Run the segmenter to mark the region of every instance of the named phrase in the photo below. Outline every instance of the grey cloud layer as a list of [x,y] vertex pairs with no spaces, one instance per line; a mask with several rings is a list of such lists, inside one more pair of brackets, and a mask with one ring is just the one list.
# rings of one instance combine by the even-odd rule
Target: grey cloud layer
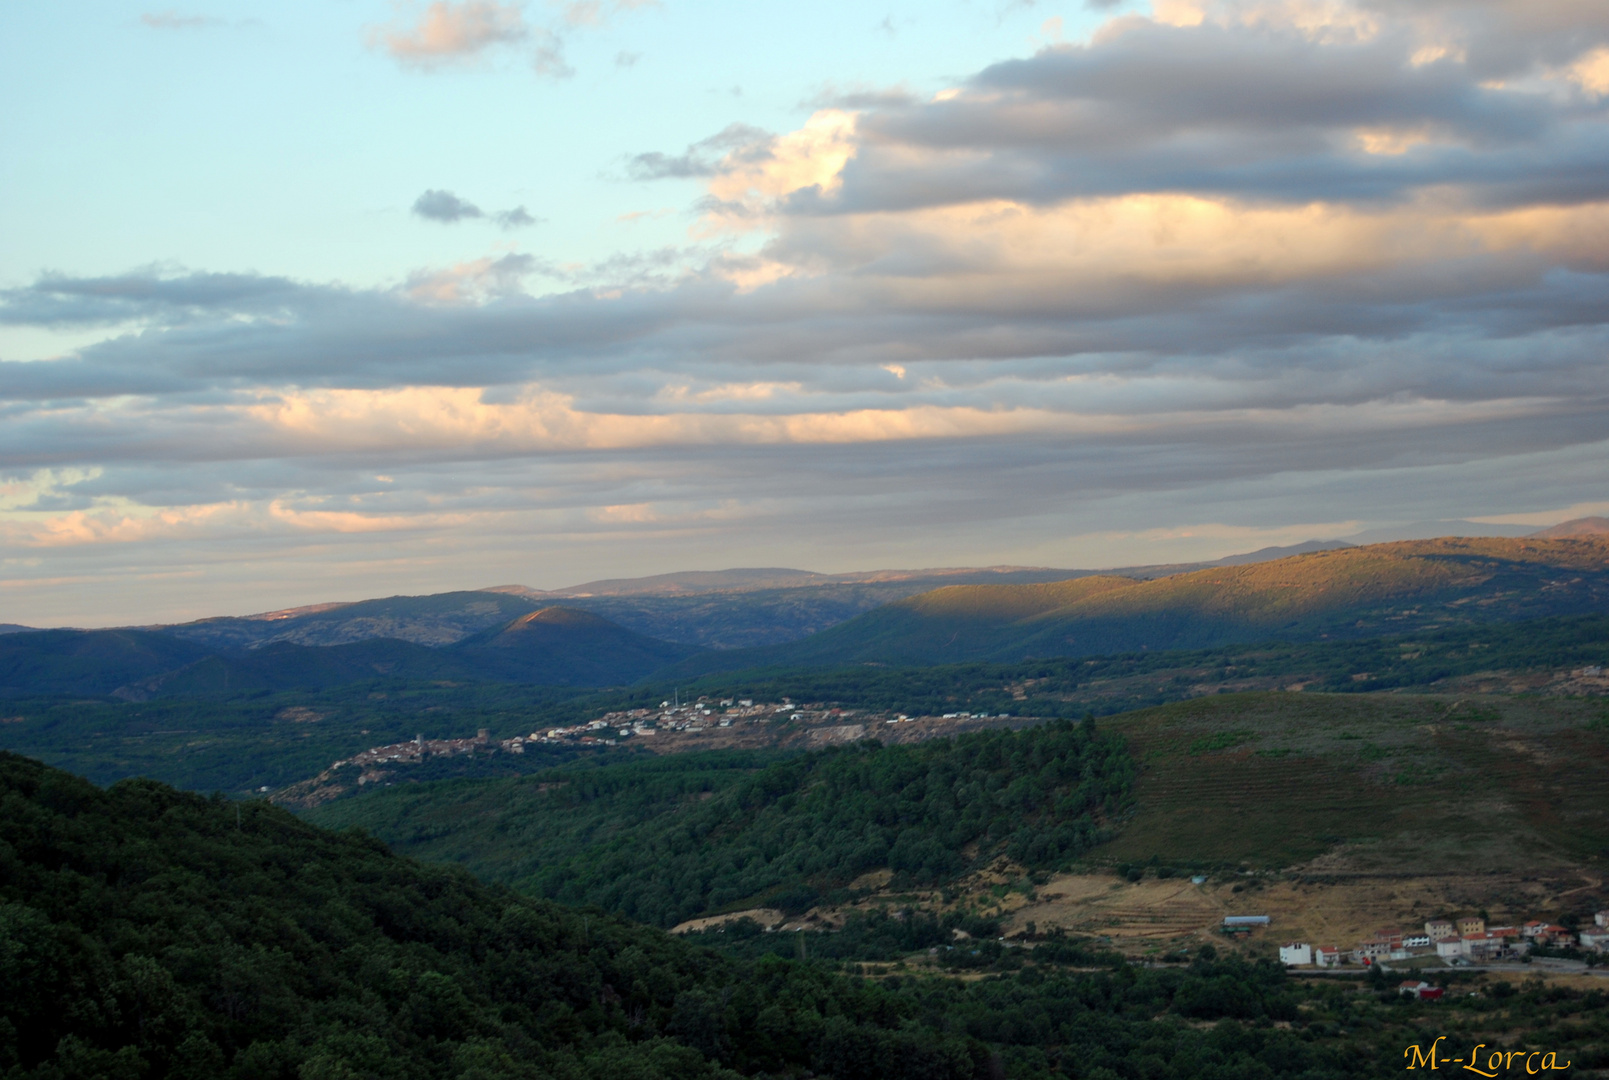
[[[408,385],[488,386],[653,369],[663,376],[719,368],[766,379],[774,365],[807,382],[828,377],[822,368],[944,360],[992,362],[1001,377],[1050,357],[1059,373],[1196,374],[1235,383],[1318,361],[1303,396],[1323,402],[1357,379],[1372,393],[1431,392],[1481,397],[1563,392],[1597,375],[1609,309],[1609,279],[1602,273],[1571,273],[1524,255],[1474,260],[1470,263],[1239,289],[1200,284],[1114,290],[1103,296],[983,298],[938,309],[922,297],[902,304],[896,288],[865,269],[844,278],[782,282],[761,294],[744,295],[711,278],[602,299],[591,289],[537,299],[516,292],[483,304],[431,306],[413,302],[405,291],[365,291],[239,275],[198,274],[180,278],[47,279],[0,295],[0,321],[78,327],[142,321],[148,328],[83,350],[79,357],[44,363],[0,363],[0,398],[14,401],[198,392],[279,384],[371,388]],[[1477,356],[1514,357],[1525,357],[1494,380]],[[508,274],[527,272],[532,264],[514,255]],[[939,274],[916,259],[906,269]],[[1442,356],[1453,342],[1461,359]]]
[[[1609,42],[1609,21],[1597,10],[1566,34],[1504,37],[1494,31],[1472,45],[1468,64],[1445,58],[1416,66],[1408,61],[1423,45],[1404,27],[1355,44],[1320,44],[1294,32],[1205,26],[1184,29],[1141,22],[1096,45],[1059,47],[985,69],[953,100],[875,108],[861,119],[862,146],[834,199],[801,192],[791,207],[798,213],[897,209],[989,198],[1052,202],[1071,197],[1154,191],[1217,193],[1282,201],[1395,199],[1435,185],[1456,184],[1469,199],[1496,204],[1593,201],[1609,194],[1609,101],[1579,95],[1562,101],[1544,92],[1488,85],[1493,79],[1520,78]],[[1411,129],[1432,140],[1397,156],[1358,153],[1351,130],[1369,126]]]

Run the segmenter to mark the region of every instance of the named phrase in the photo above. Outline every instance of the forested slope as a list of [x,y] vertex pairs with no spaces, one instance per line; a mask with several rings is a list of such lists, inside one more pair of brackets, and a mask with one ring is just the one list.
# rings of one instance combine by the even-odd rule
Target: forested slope
[[988,1058],[976,1039],[908,1030],[912,1010],[874,987],[784,970],[751,972],[650,929],[485,887],[464,873],[398,858],[370,839],[321,831],[265,804],[230,805],[138,780],[105,790],[13,755],[0,755],[0,1072],[7,1080],[285,1078],[707,1077],[826,1069],[840,1076],[972,1077]]
[[1560,987],[1503,989],[1500,1012],[1475,994],[1432,1006],[1408,1003],[1387,986],[1301,985],[1277,966],[1200,952],[1188,966],[1140,969],[1053,939],[1030,952],[991,945],[974,959],[994,973],[974,982],[920,974],[861,980],[819,962],[732,960],[598,912],[575,911],[480,884],[461,872],[416,864],[359,835],[325,833],[263,803],[231,804],[136,780],[106,790],[27,760],[0,753],[0,1076],[13,1080],[720,1080],[818,1077],[822,1080],[1274,1080],[1341,1080],[1401,1074],[1403,1047],[1444,1031],[1450,1057],[1477,1043],[1550,1052],[1580,1072],[1608,1064],[1604,994]]
[[999,731],[898,747],[867,743],[771,761],[746,753],[685,755],[592,768],[559,769],[516,779],[417,785],[388,789],[312,811],[312,819],[331,825],[359,824],[409,852],[440,861],[458,861],[483,875],[559,901],[593,903],[665,927],[712,910],[764,903],[799,911],[865,872],[886,867],[915,882],[944,881],[1001,852],[1028,866],[1055,866],[1106,838],[1105,822],[1126,807],[1136,768],[1121,740],[1065,721],[1019,732]]

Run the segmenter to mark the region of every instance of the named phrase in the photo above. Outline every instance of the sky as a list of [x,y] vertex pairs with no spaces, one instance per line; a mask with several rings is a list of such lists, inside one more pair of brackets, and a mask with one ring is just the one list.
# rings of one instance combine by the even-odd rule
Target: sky
[[0,621],[40,626],[146,624],[360,598],[517,583],[540,588],[687,569],[780,565],[821,571],[978,565],[1101,567],[1179,561],[1455,519],[1513,528],[1609,511],[1609,6],[1598,0],[1169,0],[767,4],[677,0],[292,0],[152,6],[82,0],[0,5]]

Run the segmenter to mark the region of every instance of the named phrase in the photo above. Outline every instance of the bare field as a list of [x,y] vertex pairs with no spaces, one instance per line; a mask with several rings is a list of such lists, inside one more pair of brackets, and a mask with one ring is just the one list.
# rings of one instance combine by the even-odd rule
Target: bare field
[[1349,949],[1381,927],[1412,929],[1437,916],[1485,910],[1495,925],[1555,916],[1601,894],[1602,880],[1569,875],[1546,878],[1501,874],[1378,877],[1360,876],[1347,881],[1253,878],[1192,885],[1188,879],[1144,880],[1135,884],[1105,873],[1058,875],[1037,889],[1037,898],[1012,909],[1003,926],[1008,935],[1024,931],[1031,921],[1040,933],[1060,927],[1070,933],[1105,938],[1120,950],[1133,954],[1157,953],[1176,946],[1194,947],[1209,940],[1223,948],[1226,941],[1217,929],[1225,915],[1269,915],[1272,925],[1230,943],[1253,954],[1274,956],[1280,943],[1294,940]]

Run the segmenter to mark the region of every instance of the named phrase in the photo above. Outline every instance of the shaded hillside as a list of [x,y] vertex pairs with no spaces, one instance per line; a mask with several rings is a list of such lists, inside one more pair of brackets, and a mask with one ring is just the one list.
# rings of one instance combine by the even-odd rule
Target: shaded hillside
[[684,671],[738,670],[745,667],[866,662],[919,665],[976,660],[1007,661],[1049,656],[1087,656],[1145,650],[1207,648],[1231,643],[1275,639],[1363,638],[1480,623],[1600,612],[1609,601],[1609,540],[1440,539],[1325,551],[1257,564],[1218,567],[1146,581],[1091,577],[1047,586],[953,586],[894,603],[787,647],[697,658]]
[[694,653],[697,649],[637,634],[595,614],[567,606],[552,606],[521,616],[505,626],[476,635],[453,647],[449,654],[480,672],[483,679],[555,685],[604,686],[634,682]]
[[0,636],[0,693],[10,696],[66,694],[111,695],[135,702],[158,697],[224,697],[250,693],[323,690],[376,680],[498,682],[569,686],[601,686],[630,684],[695,652],[693,648],[647,638],[580,609],[549,606],[443,648],[381,637],[341,645],[311,646],[279,640],[250,650],[216,651],[199,642],[182,640],[154,631],[37,631]]
[[780,645],[797,641],[883,606],[935,587],[930,579],[922,581],[835,583],[806,587],[692,595],[606,596],[565,599],[566,604],[585,608],[631,629],[654,637],[717,649],[735,649]]
[[[398,858],[365,836],[324,832],[262,802],[231,805],[139,780],[106,790],[12,755],[0,754],[0,980],[0,1056],[10,1080],[339,1078],[698,1078],[829,1069],[839,1077],[971,1078],[990,1056],[976,1039],[908,1032],[914,1013],[870,987],[818,973],[796,987],[785,966],[767,979],[654,931],[595,912],[584,914],[482,885],[467,875]],[[803,1002],[829,1002],[837,1026],[824,1030],[821,1016]]]
[[24,630],[0,636],[0,696],[42,694],[102,696],[133,680],[144,679],[194,663],[208,655],[207,648],[157,632],[134,630]]
[[400,596],[342,604],[321,605],[256,617],[221,617],[161,628],[176,637],[209,645],[215,650],[238,650],[279,641],[311,646],[347,644],[371,638],[388,638],[437,647],[453,644],[487,628],[502,625],[543,605],[538,601],[512,594],[462,591],[420,596]]
[[116,688],[112,695],[130,701],[143,701],[158,697],[200,697],[223,698],[242,694],[296,690],[317,691],[385,679],[482,681],[489,675],[458,653],[391,639],[374,639],[345,645],[314,647],[279,641],[248,652],[210,655],[185,667],[134,680]]

